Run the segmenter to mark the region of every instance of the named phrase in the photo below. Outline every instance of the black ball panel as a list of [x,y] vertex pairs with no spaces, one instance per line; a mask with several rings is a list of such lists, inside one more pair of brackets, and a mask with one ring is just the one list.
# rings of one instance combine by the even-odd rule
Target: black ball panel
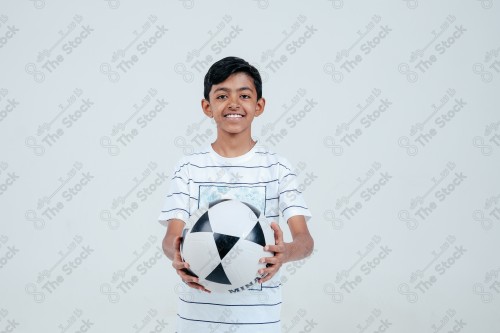
[[222,202],[230,200],[231,199],[218,199],[220,200],[216,200],[209,203],[209,209],[218,204]]
[[213,233],[213,235],[218,251],[221,260],[222,260],[238,241],[241,238],[228,235],[216,233]]
[[260,212],[257,208],[252,205],[245,202],[241,202],[250,208],[255,215],[257,219],[258,218],[259,218],[261,213]]
[[212,228],[210,224],[209,216],[208,215],[208,211],[202,215],[194,225],[191,232],[193,233],[198,232],[212,232]]
[[265,237],[262,229],[260,223],[257,222],[253,229],[251,231],[247,236],[245,239],[246,240],[256,243],[262,246],[266,245]]
[[228,278],[222,266],[222,262],[205,278],[208,282],[209,281],[222,284],[231,285],[231,283]]

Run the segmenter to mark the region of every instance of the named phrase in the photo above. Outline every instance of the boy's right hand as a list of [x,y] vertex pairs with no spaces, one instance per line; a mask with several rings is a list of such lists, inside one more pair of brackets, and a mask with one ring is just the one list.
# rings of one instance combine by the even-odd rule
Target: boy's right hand
[[174,246],[175,252],[173,260],[172,265],[183,282],[187,284],[189,287],[210,293],[210,291],[200,284],[198,283],[199,279],[197,277],[193,276],[188,273],[189,264],[187,262],[183,261],[180,252],[180,246],[182,238],[181,236],[177,236],[174,240]]

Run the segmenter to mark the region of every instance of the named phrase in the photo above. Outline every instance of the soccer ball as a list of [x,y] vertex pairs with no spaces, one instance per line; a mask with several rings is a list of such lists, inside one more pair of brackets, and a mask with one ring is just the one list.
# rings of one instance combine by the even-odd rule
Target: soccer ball
[[208,208],[202,208],[193,214],[190,220],[192,227],[183,229],[183,237],[180,250],[183,260],[189,263],[190,267],[188,273],[199,278],[199,283],[209,290],[217,292],[235,293],[255,288],[259,278],[258,270],[265,267],[265,263],[259,263],[259,259],[263,257],[272,257],[273,253],[264,251],[263,247],[268,244],[274,245],[274,232],[265,218],[257,209],[249,204],[237,200],[223,199],[209,203]]

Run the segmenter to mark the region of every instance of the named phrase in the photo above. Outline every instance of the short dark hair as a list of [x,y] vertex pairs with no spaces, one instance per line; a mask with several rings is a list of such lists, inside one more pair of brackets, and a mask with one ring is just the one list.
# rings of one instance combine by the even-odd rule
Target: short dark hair
[[209,94],[213,85],[218,84],[226,80],[230,75],[241,72],[248,74],[253,79],[257,95],[257,101],[262,97],[262,80],[259,71],[253,66],[243,59],[236,57],[226,57],[212,64],[205,76],[204,81],[204,98],[209,101]]

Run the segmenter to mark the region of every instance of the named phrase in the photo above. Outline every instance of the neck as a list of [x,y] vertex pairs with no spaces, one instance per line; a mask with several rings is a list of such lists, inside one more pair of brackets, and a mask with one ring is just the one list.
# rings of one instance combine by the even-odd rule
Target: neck
[[212,143],[212,149],[220,155],[224,157],[237,157],[243,155],[249,151],[253,148],[256,142],[252,139],[250,135],[246,136],[237,136],[226,135],[223,139],[219,134],[216,141]]

